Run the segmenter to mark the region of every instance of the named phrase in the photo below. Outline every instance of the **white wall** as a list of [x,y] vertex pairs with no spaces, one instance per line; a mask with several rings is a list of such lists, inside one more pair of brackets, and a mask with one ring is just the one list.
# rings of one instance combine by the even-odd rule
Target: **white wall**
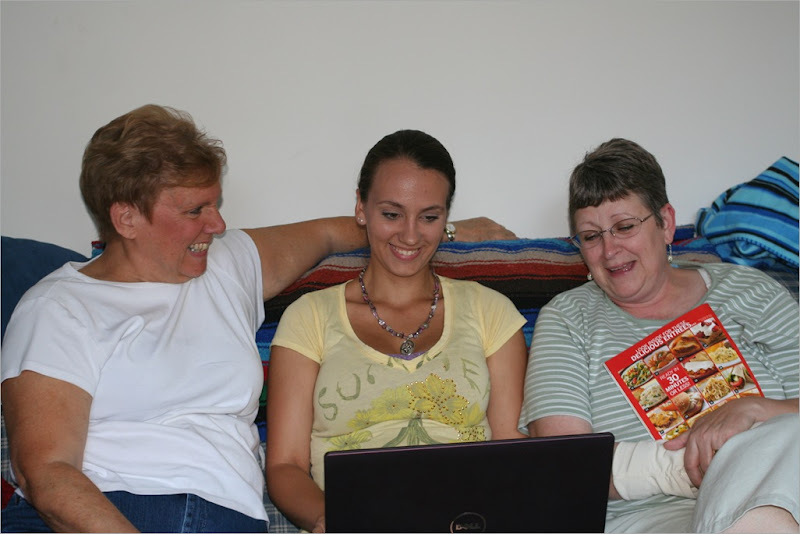
[[587,150],[615,135],[634,139],[657,155],[668,178],[668,191],[682,223],[693,222],[695,213],[728,187],[750,179],[782,155],[798,158],[800,144],[798,2],[549,0],[514,1],[182,1],[1,2],[1,233],[50,241],[88,253],[94,230],[80,200],[77,183],[83,147],[97,127],[141,104],[155,102],[187,110],[212,134],[224,140],[230,159],[223,210],[230,227],[263,225],[353,212],[355,179],[366,151],[383,135],[401,128],[420,128],[439,138],[452,153],[460,178],[452,218],[490,215],[524,237],[566,235],[566,183],[569,172]]

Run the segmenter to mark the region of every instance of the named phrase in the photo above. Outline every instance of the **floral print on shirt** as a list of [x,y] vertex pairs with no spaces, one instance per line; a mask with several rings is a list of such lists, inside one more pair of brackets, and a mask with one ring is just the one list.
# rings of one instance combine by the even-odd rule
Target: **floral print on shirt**
[[408,421],[394,437],[380,446],[385,447],[441,443],[430,436],[423,423],[427,420],[439,422],[456,430],[459,441],[486,441],[486,432],[483,423],[485,416],[478,403],[471,403],[463,396],[458,394],[455,382],[451,379],[443,379],[432,372],[425,380],[413,382],[396,388],[386,390],[377,398],[372,401],[369,410],[359,410],[347,424],[353,431],[342,435],[329,438],[330,450],[358,449],[373,437],[369,428],[377,424],[389,421]]

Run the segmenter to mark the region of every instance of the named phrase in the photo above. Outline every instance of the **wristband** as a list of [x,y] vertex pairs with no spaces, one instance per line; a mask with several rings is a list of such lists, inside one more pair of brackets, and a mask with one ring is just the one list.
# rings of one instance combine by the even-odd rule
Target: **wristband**
[[659,494],[673,495],[691,498],[696,498],[698,490],[691,483],[684,466],[684,449],[670,450],[665,449],[662,442],[648,441],[638,442],[619,442],[615,450],[612,467],[613,482],[618,494],[625,500],[635,500]]

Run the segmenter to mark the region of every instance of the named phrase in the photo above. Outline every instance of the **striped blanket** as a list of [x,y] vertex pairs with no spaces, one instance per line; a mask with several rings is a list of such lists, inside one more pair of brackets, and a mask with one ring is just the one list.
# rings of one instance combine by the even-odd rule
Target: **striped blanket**
[[[540,309],[556,295],[585,283],[588,272],[577,249],[565,237],[469,243],[460,242],[442,243],[432,262],[437,273],[450,278],[474,280],[509,297],[528,322],[522,329],[529,347],[533,335],[534,325]],[[345,282],[355,278],[368,260],[369,250],[361,250],[329,256],[279,295],[265,303],[266,318],[255,338],[261,355],[265,378],[268,374],[270,344],[281,316],[288,305],[305,293]],[[693,225],[678,228],[673,246],[673,255],[676,261],[720,262],[713,246],[705,239],[695,237]],[[266,437],[266,384],[261,399],[261,412],[257,418],[262,439]]]
[[798,259],[798,211],[798,163],[784,156],[751,181],[734,186],[723,193],[709,207],[700,210],[697,220],[697,231],[715,245],[722,260],[758,268],[796,272],[800,263]]

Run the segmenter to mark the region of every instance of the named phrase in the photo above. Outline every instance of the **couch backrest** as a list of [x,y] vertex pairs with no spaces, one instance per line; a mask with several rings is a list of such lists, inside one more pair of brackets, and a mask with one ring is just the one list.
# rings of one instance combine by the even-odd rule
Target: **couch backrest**
[[0,272],[2,287],[2,329],[0,333],[0,338],[4,337],[7,323],[15,306],[25,291],[48,274],[69,261],[87,261],[86,257],[74,251],[54,244],[28,239],[14,238],[2,235],[1,240],[0,256],[2,264]]
[[[577,249],[564,237],[505,241],[490,241],[474,243],[456,242],[442,244],[434,259],[434,266],[438,274],[452,278],[475,280],[508,296],[528,321],[523,329],[528,346],[532,338],[535,322],[541,307],[557,294],[586,283],[587,270]],[[86,261],[86,257],[69,249],[29,239],[20,239],[2,236],[2,331],[4,335],[8,319],[22,294],[42,277],[69,261]],[[368,259],[368,249],[333,255],[325,259],[279,295],[264,303],[266,318],[256,335],[265,379],[268,373],[270,346],[278,322],[286,307],[304,293],[341,283],[355,278]],[[696,238],[692,226],[679,227],[672,252],[677,261],[720,262],[711,243],[702,238]],[[266,435],[266,384],[262,393],[257,420],[263,441]]]
[[[587,270],[577,249],[565,238],[544,238],[507,241],[491,241],[472,243],[458,242],[442,243],[432,263],[437,273],[451,278],[475,280],[508,296],[527,320],[523,330],[528,346],[530,344],[539,310],[556,295],[587,282]],[[270,345],[280,318],[286,307],[304,293],[342,283],[355,278],[367,262],[369,253],[367,249],[333,255],[325,259],[279,295],[265,303],[265,320],[255,337],[261,355],[265,378],[268,374]],[[695,237],[693,226],[683,226],[678,229],[673,247],[675,261],[720,262],[715,249],[706,239]],[[266,384],[261,399],[260,413],[257,419],[263,440],[266,434]]]

